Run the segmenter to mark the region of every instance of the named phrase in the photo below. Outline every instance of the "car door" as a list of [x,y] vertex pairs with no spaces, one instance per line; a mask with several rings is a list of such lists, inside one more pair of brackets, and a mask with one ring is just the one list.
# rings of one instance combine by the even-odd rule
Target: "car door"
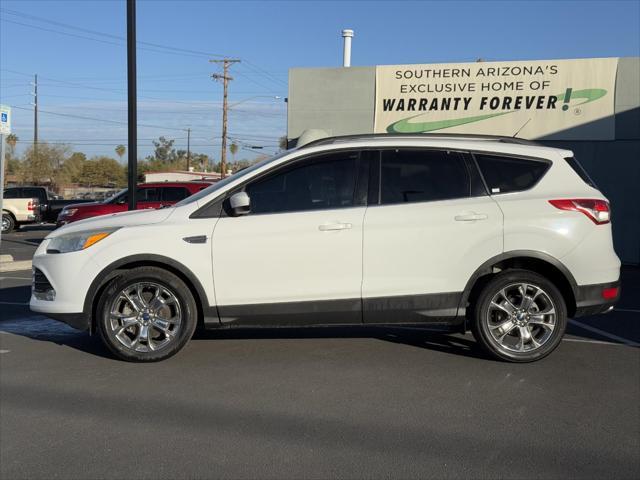
[[223,323],[274,325],[345,323],[361,323],[362,239],[362,225],[366,206],[366,162],[358,152],[344,151],[306,157],[248,183],[244,188],[250,199],[250,214],[236,217],[223,215],[215,226],[212,245],[215,291],[220,318]]
[[363,318],[365,323],[403,323],[440,322],[456,315],[461,295],[470,276],[485,260],[501,253],[503,245],[503,216],[497,204],[487,194],[472,158],[458,152],[428,149],[388,149],[380,152],[379,169],[374,169],[379,189],[373,190],[376,198],[370,199],[364,222],[363,267]]

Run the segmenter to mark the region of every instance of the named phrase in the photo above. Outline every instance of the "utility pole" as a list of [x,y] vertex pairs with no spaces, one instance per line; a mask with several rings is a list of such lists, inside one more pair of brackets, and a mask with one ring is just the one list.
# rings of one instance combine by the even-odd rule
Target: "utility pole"
[[135,210],[137,206],[137,200],[136,196],[137,190],[137,98],[136,53],[136,0],[127,0],[127,63],[128,97],[128,208],[130,210]]
[[217,63],[222,63],[223,67],[223,74],[212,74],[212,78],[219,81],[222,80],[223,84],[223,114],[222,137],[221,162],[221,178],[224,178],[226,174],[226,151],[227,129],[227,123],[228,105],[227,101],[228,97],[228,82],[234,78],[228,75],[228,70],[231,65],[235,63],[239,63],[240,59],[228,59],[226,58],[222,60],[210,60],[210,62]]
[[35,74],[34,79],[34,93],[33,91],[34,99],[34,134],[33,147],[35,156],[37,157],[38,133],[38,85],[37,74]]
[[189,127],[187,130],[188,135],[187,140],[187,171],[189,171],[190,167],[190,133],[191,129]]

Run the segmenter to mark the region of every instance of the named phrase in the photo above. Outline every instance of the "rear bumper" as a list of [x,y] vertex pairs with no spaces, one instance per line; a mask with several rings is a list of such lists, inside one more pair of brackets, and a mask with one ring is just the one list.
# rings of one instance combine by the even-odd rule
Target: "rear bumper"
[[[600,284],[578,286],[576,290],[576,311],[573,317],[577,317],[600,314],[608,312],[616,304],[620,297],[621,290],[619,281]],[[603,295],[603,290],[617,288],[617,295],[613,298],[604,299]]]

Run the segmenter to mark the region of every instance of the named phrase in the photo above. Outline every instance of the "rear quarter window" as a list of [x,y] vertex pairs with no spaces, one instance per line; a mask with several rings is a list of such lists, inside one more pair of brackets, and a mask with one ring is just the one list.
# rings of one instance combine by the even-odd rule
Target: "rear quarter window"
[[494,155],[480,154],[475,154],[476,160],[486,183],[490,194],[496,194],[523,191],[532,188],[544,175],[550,166],[550,162],[539,160],[534,160]]

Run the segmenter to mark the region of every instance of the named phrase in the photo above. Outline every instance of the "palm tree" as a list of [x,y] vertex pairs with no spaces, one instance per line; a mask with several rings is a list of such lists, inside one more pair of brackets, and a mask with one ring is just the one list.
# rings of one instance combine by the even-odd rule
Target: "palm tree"
[[234,164],[234,172],[235,170],[235,154],[237,153],[238,149],[238,145],[234,142],[233,141],[229,147],[229,150],[232,156],[232,160]]
[[116,154],[120,157],[120,160],[122,160],[122,156],[124,155],[126,151],[126,147],[123,145],[121,144],[117,146],[116,145],[115,150]]
[[14,133],[7,135],[6,140],[7,145],[10,147],[9,156],[12,157],[15,151],[15,147],[19,139]]

